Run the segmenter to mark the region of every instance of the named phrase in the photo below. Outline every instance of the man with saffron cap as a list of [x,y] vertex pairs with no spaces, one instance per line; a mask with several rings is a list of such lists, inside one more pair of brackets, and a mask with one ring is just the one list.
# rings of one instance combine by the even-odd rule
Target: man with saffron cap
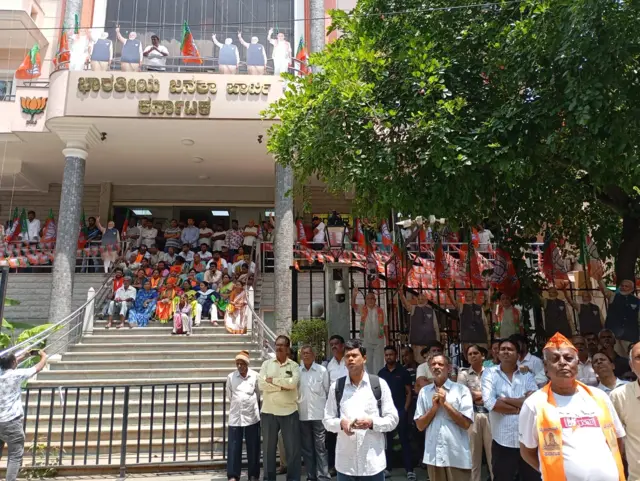
[[543,349],[545,366],[550,382],[532,395],[524,402],[519,419],[520,449],[523,459],[533,467],[541,472],[543,480],[592,481],[625,481],[621,452],[623,452],[622,439],[625,435],[625,431],[613,406],[607,395],[599,389],[587,386],[577,381],[578,363],[578,352],[571,342],[560,333],[555,333]]

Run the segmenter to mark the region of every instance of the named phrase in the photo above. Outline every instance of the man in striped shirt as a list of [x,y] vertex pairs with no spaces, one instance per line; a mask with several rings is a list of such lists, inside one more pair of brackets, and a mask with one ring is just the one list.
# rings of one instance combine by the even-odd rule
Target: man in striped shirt
[[487,371],[482,378],[482,395],[484,406],[489,412],[492,435],[492,468],[494,481],[513,481],[517,476],[522,481],[537,481],[541,479],[540,474],[525,462],[520,455],[518,415],[526,398],[538,389],[533,373],[518,369],[519,347],[518,339],[511,338],[500,341],[499,352],[500,365]]

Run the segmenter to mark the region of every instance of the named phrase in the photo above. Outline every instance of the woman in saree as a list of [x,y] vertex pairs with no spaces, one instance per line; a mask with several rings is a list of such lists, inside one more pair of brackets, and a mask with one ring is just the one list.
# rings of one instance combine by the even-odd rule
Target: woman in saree
[[200,256],[199,254],[195,254],[191,265],[191,269],[196,271],[196,274],[203,273],[206,269],[206,263],[202,261]]
[[230,296],[230,300],[225,313],[225,326],[228,332],[232,334],[246,334],[247,330],[247,323],[248,317],[247,312],[247,298],[244,286],[240,281],[236,281]]
[[157,269],[158,268],[154,269],[150,278],[149,279],[151,285],[151,289],[155,290],[157,293],[164,285],[164,279],[161,275],[159,270]]
[[143,289],[138,290],[134,304],[129,314],[129,325],[136,324],[140,327],[146,327],[156,310],[158,292],[152,288],[151,282],[148,278],[143,285]]
[[173,313],[173,301],[175,292],[175,288],[171,287],[166,288],[162,291],[161,298],[157,303],[156,310],[156,318],[163,324],[167,324],[172,317]]
[[146,279],[146,275],[143,269],[142,270],[141,268],[136,271],[135,276],[132,282],[132,287],[134,287],[137,291],[143,289],[143,286]]
[[182,334],[191,335],[192,329],[192,306],[186,294],[183,294],[178,300],[173,318],[173,328],[172,335]]
[[219,317],[223,317],[227,307],[229,303],[229,299],[234,285],[231,278],[228,274],[223,274],[220,284],[220,287],[218,291],[218,297],[216,301],[216,306],[218,310]]
[[166,266],[166,263],[163,261],[159,261],[157,264],[156,268],[159,270],[161,277],[166,278],[167,278],[169,274],[169,270]]

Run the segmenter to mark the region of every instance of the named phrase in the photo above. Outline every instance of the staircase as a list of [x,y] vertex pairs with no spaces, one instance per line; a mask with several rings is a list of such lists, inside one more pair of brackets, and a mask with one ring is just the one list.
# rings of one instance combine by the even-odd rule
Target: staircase
[[[231,335],[222,327],[212,327],[208,320],[194,328],[192,336],[171,336],[171,326],[152,323],[146,328],[105,329],[106,321],[95,321],[93,333],[83,337],[81,343],[75,345],[29,383],[23,398],[26,404],[26,447],[37,441],[41,458],[47,455],[61,464],[57,472],[84,472],[91,466],[106,469],[151,469],[154,464],[171,462],[173,466],[189,466],[195,463],[224,464],[223,454],[226,449],[226,417],[228,406],[224,385],[227,375],[235,369],[235,355],[242,349],[250,351],[252,369],[259,369],[261,362],[258,346],[252,342],[251,335]],[[25,467],[37,463],[39,456],[31,451],[25,455]]]

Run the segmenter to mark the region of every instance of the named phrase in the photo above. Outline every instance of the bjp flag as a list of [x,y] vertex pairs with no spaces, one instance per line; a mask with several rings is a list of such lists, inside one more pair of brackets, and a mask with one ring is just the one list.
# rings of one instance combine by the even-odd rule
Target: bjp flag
[[70,52],[67,33],[63,26],[59,41],[58,49],[56,55],[53,60],[54,68],[67,68],[70,61]]
[[31,49],[15,73],[15,78],[23,80],[29,80],[37,78],[41,76],[41,59],[39,46],[36,44]]
[[195,42],[193,36],[189,27],[186,21],[184,21],[183,28],[183,36],[181,44],[181,53],[183,57],[183,63],[193,63],[201,65],[204,63],[200,56],[199,51]]

